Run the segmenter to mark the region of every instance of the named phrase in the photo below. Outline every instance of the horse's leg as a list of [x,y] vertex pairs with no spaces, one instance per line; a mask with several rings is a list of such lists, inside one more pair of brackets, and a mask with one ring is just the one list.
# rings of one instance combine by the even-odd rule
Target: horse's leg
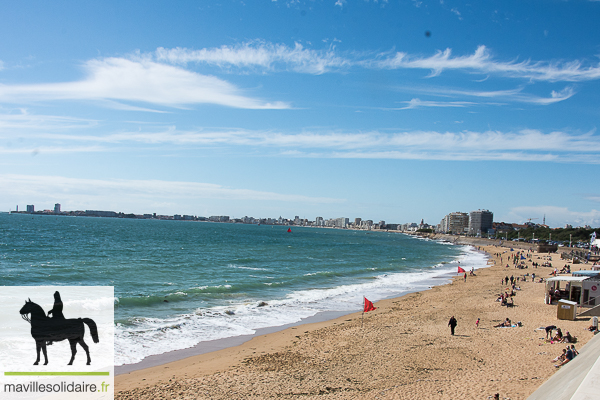
[[88,346],[84,341],[82,337],[78,342],[85,351],[87,356],[87,365],[90,365],[91,363],[91,359]]
[[36,340],[36,349],[37,357],[35,363],[32,365],[38,365],[40,360],[40,359],[41,341]]
[[44,361],[44,365],[47,365],[48,363],[47,351],[46,342],[44,341],[43,340],[41,346],[44,357],[45,363]]
[[76,346],[77,340],[75,339],[69,339],[69,341],[71,349],[72,356],[68,365],[72,365],[73,362],[75,357],[76,351],[77,353]]

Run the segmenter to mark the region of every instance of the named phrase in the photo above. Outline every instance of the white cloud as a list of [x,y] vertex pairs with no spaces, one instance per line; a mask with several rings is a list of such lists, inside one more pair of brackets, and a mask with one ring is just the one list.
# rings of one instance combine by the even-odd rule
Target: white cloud
[[18,147],[8,147],[0,146],[0,154],[10,155],[11,154],[26,154],[34,156],[42,154],[58,154],[81,153],[100,152],[107,151],[107,149],[99,146],[63,146],[65,147],[57,146],[40,146],[32,145],[34,146]]
[[572,211],[565,207],[560,207],[544,205],[539,205],[535,206],[523,206],[511,208],[506,220],[512,221],[525,222],[530,218],[546,215],[546,224],[555,225],[552,221],[561,221],[561,224],[570,224],[574,226],[581,226],[585,225],[596,226],[600,225],[600,211],[593,209],[589,211]]
[[[512,89],[492,91],[484,91],[460,89],[454,89],[439,87],[426,87],[398,88],[402,90],[441,96],[466,96],[482,98],[490,98],[503,100],[512,102],[516,102],[545,105],[548,105],[569,99],[576,94],[574,86],[567,86],[559,91],[552,91],[549,97],[541,97],[523,92],[524,87]],[[454,103],[464,103],[462,102],[447,102],[451,104]],[[466,104],[475,104],[473,103],[465,103]]]
[[398,52],[394,56],[384,58],[380,60],[364,60],[363,64],[372,68],[395,69],[424,69],[431,70],[430,77],[438,76],[445,70],[470,70],[474,72],[486,74],[495,74],[515,78],[528,79],[536,81],[568,81],[573,82],[580,81],[595,80],[600,78],[600,64],[592,65],[585,67],[581,61],[577,60],[566,62],[555,61],[551,62],[533,62],[529,60],[520,62],[513,61],[505,62],[493,60],[490,50],[481,44],[476,50],[474,54],[466,56],[452,56],[452,50],[448,48],[444,51],[438,51],[435,55],[427,57],[412,56],[402,52]]
[[268,70],[274,70],[278,68],[303,73],[320,74],[351,65],[351,61],[335,55],[332,49],[320,51],[307,49],[297,42],[293,48],[280,44],[274,44],[256,40],[233,46],[222,46],[217,48],[194,50],[183,48],[176,48],[172,49],[158,48],[155,53],[156,60],[177,64],[185,64],[193,62],[205,63],[221,67],[252,68],[257,67]]
[[106,135],[80,134],[57,132],[31,132],[24,136],[31,140],[35,139],[36,146],[25,145],[3,150],[7,152],[30,152],[34,150],[55,152],[61,149],[78,148],[84,151],[109,151],[126,146],[129,151],[137,151],[136,143],[146,144],[146,150],[154,148],[164,150],[166,145],[175,146],[170,148],[185,151],[195,148],[216,147],[233,149],[240,146],[245,153],[250,146],[268,156],[289,155],[299,157],[418,159],[427,160],[492,160],[585,163],[600,164],[600,137],[593,132],[576,134],[560,131],[546,133],[533,129],[524,129],[517,132],[486,131],[482,132],[469,131],[451,132],[421,131],[398,132],[394,133],[374,131],[360,132],[337,132],[307,131],[293,134],[274,131],[247,130],[241,129],[220,130],[182,131],[173,126],[161,130],[147,131],[120,132]]
[[408,109],[413,109],[425,107],[464,107],[469,106],[475,104],[468,102],[450,102],[428,101],[424,101],[417,98],[414,98],[409,101],[404,102],[408,106],[400,108],[401,110]]
[[14,137],[14,132],[27,131],[50,131],[74,129],[80,129],[89,128],[97,125],[98,121],[94,120],[70,117],[63,116],[41,115],[31,114],[25,107],[5,113],[0,113],[0,133],[7,133]]
[[547,99],[543,99],[541,104],[547,104],[562,101],[571,97],[575,94],[575,90],[571,87],[569,86],[558,92],[554,91],[551,92],[551,98]]
[[[499,61],[494,59],[490,50],[484,45],[479,46],[473,54],[464,56],[453,56],[450,48],[443,51],[437,51],[433,56],[421,56],[398,52],[394,54],[384,53],[374,56],[368,53],[348,53],[338,54],[333,46],[326,50],[316,50],[308,49],[296,42],[293,48],[280,44],[274,44],[259,40],[254,40],[239,45],[195,50],[183,48],[166,49],[159,47],[153,55],[157,60],[177,64],[186,64],[192,62],[200,62],[221,67],[252,68],[259,68],[263,70],[285,70],[303,73],[318,74],[335,71],[344,71],[351,67],[360,67],[372,69],[418,69],[431,70],[430,77],[439,76],[444,70],[456,70],[538,81],[565,81],[572,82],[600,79],[600,63],[586,65],[581,61]],[[460,16],[458,11],[452,10]]]
[[[116,211],[138,212],[142,209],[148,209],[150,205],[165,202],[171,204],[191,204],[188,202],[206,199],[308,203],[315,204],[328,204],[343,203],[343,199],[265,192],[247,189],[229,188],[221,185],[193,182],[176,182],[156,180],[96,179],[82,179],[59,176],[40,176],[34,175],[0,174],[0,185],[3,189],[3,200],[27,198],[30,203],[51,204],[58,198],[69,198],[70,209],[82,209],[98,207],[98,204],[110,205],[120,203],[114,207],[126,207],[117,209]],[[125,203],[121,203],[119,199],[123,199]]]
[[278,102],[271,103],[244,96],[241,90],[229,83],[216,77],[198,74],[184,69],[143,59],[134,60],[122,58],[104,58],[106,59],[91,60],[84,64],[87,75],[85,79],[73,82],[19,85],[0,85],[0,101],[10,103],[28,101],[61,100],[108,100],[141,102],[170,107],[179,107],[192,104],[216,104],[230,107],[252,109],[276,109],[289,108],[288,103]]

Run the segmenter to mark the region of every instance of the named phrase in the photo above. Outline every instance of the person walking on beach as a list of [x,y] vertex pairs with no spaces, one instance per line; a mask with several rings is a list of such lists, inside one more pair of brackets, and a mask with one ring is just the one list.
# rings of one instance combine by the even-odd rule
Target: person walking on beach
[[465,271],[464,276],[464,281],[465,283],[467,279],[467,275]]
[[455,328],[457,325],[457,321],[454,316],[452,316],[449,321],[448,326],[450,326],[451,330],[451,335],[454,335],[455,333]]
[[476,323],[476,328],[478,328],[480,320],[480,318],[477,318]]

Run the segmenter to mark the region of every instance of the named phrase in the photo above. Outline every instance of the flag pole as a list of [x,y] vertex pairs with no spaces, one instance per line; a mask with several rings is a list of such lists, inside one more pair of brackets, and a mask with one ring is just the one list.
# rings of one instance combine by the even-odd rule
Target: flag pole
[[364,314],[364,303],[366,298],[365,297],[364,295],[363,297],[363,311],[361,315],[361,329],[363,328]]

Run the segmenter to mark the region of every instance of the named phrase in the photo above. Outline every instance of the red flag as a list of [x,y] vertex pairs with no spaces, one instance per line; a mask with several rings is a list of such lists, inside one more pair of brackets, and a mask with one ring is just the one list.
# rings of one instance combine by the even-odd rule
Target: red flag
[[376,307],[374,307],[373,303],[364,297],[364,311],[362,312],[368,312],[376,309]]
[[462,268],[459,266],[458,267],[458,273],[465,273],[466,271]]

